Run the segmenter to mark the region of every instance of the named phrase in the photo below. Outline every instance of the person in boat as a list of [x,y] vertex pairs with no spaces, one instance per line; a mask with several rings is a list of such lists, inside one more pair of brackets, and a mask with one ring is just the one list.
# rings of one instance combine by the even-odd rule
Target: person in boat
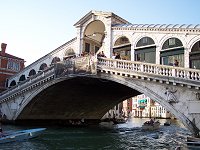
[[152,119],[150,119],[149,123],[152,124],[154,124],[154,120]]
[[0,123],[0,137],[3,137],[4,136],[2,126],[1,121]]

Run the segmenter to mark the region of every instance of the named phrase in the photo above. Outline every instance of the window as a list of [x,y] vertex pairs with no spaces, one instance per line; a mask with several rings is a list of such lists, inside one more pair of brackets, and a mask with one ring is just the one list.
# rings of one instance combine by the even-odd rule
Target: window
[[89,54],[90,50],[90,44],[89,43],[85,43],[85,52],[88,52]]
[[169,38],[169,46],[174,45],[175,45],[175,38],[171,38],[170,40]]
[[142,42],[143,44],[147,44],[148,40],[147,36],[146,38],[145,36],[143,39],[142,37]]
[[7,68],[15,71],[19,71],[20,69],[20,63],[18,62],[12,61],[8,61]]
[[125,44],[123,43],[129,43],[129,42],[128,38],[124,37],[121,38],[121,43]]
[[95,54],[99,49],[99,47],[97,46],[95,46]]

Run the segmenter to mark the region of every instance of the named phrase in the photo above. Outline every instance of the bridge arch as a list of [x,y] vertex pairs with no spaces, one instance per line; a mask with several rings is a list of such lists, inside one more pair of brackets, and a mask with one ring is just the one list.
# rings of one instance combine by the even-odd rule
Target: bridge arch
[[96,21],[91,21],[85,28],[83,35],[83,53],[91,53],[96,54],[102,45],[106,35],[105,36],[106,32],[105,25],[103,21],[99,20],[94,20]]
[[[86,99],[93,103],[90,107],[88,107],[85,113],[89,115],[89,119],[95,119],[94,117],[98,117],[96,119],[101,119],[106,112],[111,108],[120,102],[135,95],[142,94],[138,92],[127,87],[123,85],[119,88],[115,86],[119,83],[104,80],[94,77],[74,77],[70,78],[61,78],[55,81],[49,82],[42,87],[37,89],[30,95],[27,98],[20,107],[12,119],[15,120],[21,119],[27,115],[30,119],[32,116],[26,113],[34,112],[37,107],[36,105],[47,103],[43,106],[38,106],[44,108],[50,107],[51,112],[53,112],[59,107],[63,107],[58,109],[57,112],[71,110],[71,114],[74,114],[74,110],[78,107],[76,107],[77,104],[80,110],[78,113],[78,119],[81,119],[80,113],[84,114],[84,109],[81,108],[87,108],[82,103],[88,103]],[[74,88],[78,88],[77,84],[74,84],[74,80],[76,83],[80,83],[82,90],[77,90],[80,94],[74,93]],[[114,85],[116,94],[110,96],[109,99],[103,99],[108,97],[106,96],[110,95],[110,91]],[[52,115],[46,114],[46,117],[52,117],[46,119],[58,119],[58,117]],[[72,118],[66,118],[71,116],[69,113],[69,116],[59,116],[59,119],[74,119]],[[41,113],[39,116],[44,116],[38,109],[35,113]],[[71,100],[67,97],[72,94],[73,96]],[[96,112],[95,107],[100,111],[101,112]],[[73,88],[72,92],[67,90]],[[94,113],[91,115],[90,110]],[[67,114],[66,111],[62,113]],[[85,120],[88,118],[84,116]],[[96,83],[99,83],[97,87]],[[59,94],[56,92],[62,92]],[[45,110],[44,113],[48,113]],[[65,84],[70,84],[69,86]],[[46,97],[46,102],[44,100]],[[107,87],[104,85],[107,84]],[[87,84],[87,88],[85,88]],[[79,102],[75,101],[79,100]],[[94,109],[90,108],[94,107]],[[32,109],[30,112],[30,108]],[[41,119],[40,117],[37,119]],[[100,89],[102,90],[95,90]]]
[[[147,96],[151,99],[157,102],[161,105],[168,111],[169,111],[184,124],[184,126],[188,128],[193,134],[198,136],[199,130],[185,115],[185,114],[180,112],[184,109],[185,109],[184,106],[180,107],[181,111],[177,109],[174,105],[165,99],[168,97],[168,91],[171,91],[168,89],[174,89],[172,85],[171,87],[170,85],[166,87],[165,85],[160,84],[160,85],[158,84],[154,86],[150,83],[151,84],[146,84],[146,82],[141,80],[139,80],[139,81],[126,78],[125,80],[123,76],[121,76],[109,75],[106,73],[102,73],[104,74],[100,75],[101,79],[110,80],[129,87],[136,90],[140,93],[142,93]],[[170,95],[171,99],[172,97],[174,98],[178,101],[173,95]],[[154,88],[158,89],[158,91],[157,92]],[[159,87],[156,87],[157,86]]]
[[[23,117],[31,119],[31,117],[38,116],[40,117],[36,119],[42,119],[43,115],[40,111],[36,110],[39,106],[39,109],[44,107],[54,112],[54,109],[59,109],[59,114],[55,114],[59,116],[59,119],[72,119],[68,116],[75,117],[77,116],[73,116],[74,114],[74,109],[79,108],[80,110],[78,112],[78,119],[85,117],[84,108],[82,104],[86,102],[84,98],[90,98],[90,102],[94,102],[95,97],[97,99],[98,103],[102,105],[98,111],[102,111],[99,113],[95,113],[96,117],[99,119],[111,108],[120,102],[128,98],[138,95],[142,93],[159,103],[178,118],[185,126],[193,132],[194,130],[190,122],[187,117],[167,101],[165,95],[167,89],[165,84],[159,84],[153,85],[142,80],[134,80],[130,78],[124,78],[123,76],[113,75],[105,73],[101,73],[97,76],[99,77],[95,76],[85,77],[84,79],[78,80],[79,76],[75,77],[75,76],[69,78],[67,77],[63,78],[63,77],[56,80],[53,80],[44,85],[40,88],[34,90],[32,94],[28,96],[26,100],[24,101],[22,105],[13,117],[13,120],[22,119]],[[76,90],[78,82],[86,91]],[[94,79],[98,81],[98,84],[94,83],[92,87],[90,87],[91,83],[90,79]],[[46,114],[47,119],[53,119],[48,117],[58,118],[56,116]],[[94,111],[94,109],[85,110],[87,115],[91,115],[90,111]],[[112,94],[110,91],[114,86],[117,90]],[[75,85],[72,81],[71,84],[67,85],[73,79],[77,80]],[[99,83],[103,83],[100,86],[101,90],[99,89],[97,90],[94,88],[99,87]],[[83,98],[83,100],[77,103],[77,95],[79,96],[78,100]],[[103,104],[102,101],[106,96],[106,103]],[[49,111],[41,109],[43,113],[47,113]],[[73,112],[61,112],[69,109]],[[67,87],[71,87],[72,91],[68,91]],[[73,91],[78,91],[81,93],[70,93]],[[73,98],[67,100],[67,97],[71,97],[69,96],[73,96]],[[157,88],[159,92],[155,92],[155,88]],[[68,93],[70,95],[64,95],[62,96],[60,95]],[[94,113],[93,115],[90,119],[94,119]],[[102,92],[103,88],[104,90],[102,95],[99,91]],[[80,81],[84,81],[86,83],[80,83]],[[86,85],[91,88],[86,89]],[[123,86],[118,90],[118,86]],[[32,112],[39,113],[33,115]],[[91,92],[89,97],[88,91]],[[45,98],[49,100],[45,102]],[[56,92],[62,92],[59,94]],[[109,99],[113,100],[109,102]],[[73,105],[69,105],[70,102]],[[67,113],[69,115],[63,115]],[[42,106],[39,104],[41,102]],[[107,106],[108,102],[110,104]],[[109,85],[109,88],[106,87]],[[82,115],[79,114],[82,113]]]

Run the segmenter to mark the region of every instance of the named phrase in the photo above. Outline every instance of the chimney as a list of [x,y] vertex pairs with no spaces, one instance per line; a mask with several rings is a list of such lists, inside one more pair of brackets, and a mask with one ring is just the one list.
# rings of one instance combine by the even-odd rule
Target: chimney
[[5,56],[5,53],[7,44],[5,43],[1,43],[1,55],[4,56]]

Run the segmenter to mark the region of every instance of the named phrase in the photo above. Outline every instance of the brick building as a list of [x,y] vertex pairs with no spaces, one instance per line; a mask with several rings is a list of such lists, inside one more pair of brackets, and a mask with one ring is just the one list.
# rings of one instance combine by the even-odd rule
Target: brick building
[[[24,61],[25,63],[24,59],[16,57],[16,56],[11,55],[7,53],[6,54],[6,50],[7,44],[3,43],[1,44],[0,59],[0,92],[4,91],[5,90],[7,86],[7,82],[6,82],[9,77],[20,71],[24,68]],[[14,83],[13,84],[14,86]]]

